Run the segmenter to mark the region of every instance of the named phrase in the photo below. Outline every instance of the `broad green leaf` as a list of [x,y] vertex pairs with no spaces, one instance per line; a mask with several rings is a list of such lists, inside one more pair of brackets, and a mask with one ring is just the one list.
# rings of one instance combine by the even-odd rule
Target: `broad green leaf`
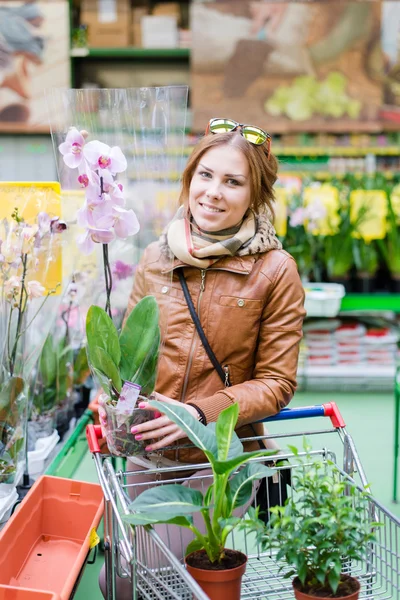
[[181,428],[192,442],[194,444],[205,453],[210,462],[213,463],[217,455],[217,445],[215,436],[209,428],[198,421],[182,406],[155,401],[151,401],[150,404],[168,417],[173,422]]
[[248,463],[245,467],[238,472],[230,481],[230,486],[232,501],[232,510],[244,505],[250,500],[252,494],[253,482],[254,481],[270,476],[276,471],[260,463]]
[[[219,414],[216,424],[216,434],[218,449],[218,460],[223,461],[227,460],[229,454],[231,454],[231,458],[238,456],[242,453],[243,447],[237,437],[233,441],[232,437],[236,435],[234,430],[236,425],[239,413],[239,407],[237,403],[233,403]],[[232,451],[231,446],[234,441],[233,447]]]
[[168,524],[177,525],[182,527],[191,528],[193,521],[191,514],[185,517],[177,517],[158,521],[154,519],[154,515],[142,513],[134,513],[136,514],[123,515],[122,518],[124,521],[132,525],[151,525],[159,523],[163,523]]
[[130,381],[138,371],[141,365],[150,354],[155,352],[155,343],[159,338],[159,311],[157,303],[153,296],[146,296],[140,300],[129,315],[124,326],[119,338],[119,342],[121,353],[121,357],[120,366],[122,379]]
[[74,384],[77,385],[83,384],[83,383],[89,375],[90,373],[87,357],[86,346],[81,346],[75,358],[74,363]]
[[[231,443],[228,451],[227,460],[233,458],[237,457],[243,453],[243,446],[239,438],[235,432],[234,432],[232,436]],[[212,431],[215,436],[217,436],[216,429],[216,422],[212,422],[207,425],[208,429]]]
[[51,335],[48,335],[44,344],[40,358],[39,363],[40,376],[44,387],[48,387],[53,385],[55,383],[57,371],[57,353],[53,346],[53,340]]
[[143,516],[150,517],[153,523],[164,522],[173,518],[201,511],[203,504],[203,496],[200,491],[191,489],[187,487],[172,484],[172,485],[157,486],[144,491],[129,505],[129,509],[134,515],[139,514],[139,519]]
[[187,556],[192,553],[199,550],[202,550],[204,547],[203,543],[198,539],[197,538],[193,540],[188,544],[188,545],[185,552],[185,556]]
[[3,383],[0,388],[0,421],[6,421],[10,418],[11,419],[10,424],[16,424],[20,411],[19,407],[25,397],[23,395],[25,384],[23,379],[17,376],[11,376],[8,380]]
[[101,347],[110,357],[116,366],[120,365],[121,353],[117,330],[112,320],[106,312],[98,306],[92,305],[89,309],[86,320],[86,328],[87,342],[89,350],[89,355],[91,356],[95,348]]
[[95,347],[90,352],[90,360],[95,368],[103,373],[107,378],[111,380],[114,386],[118,393],[121,391],[122,384],[120,375],[117,367],[114,363],[111,357],[107,354],[103,348],[99,347]]
[[152,349],[139,367],[139,369],[131,379],[132,382],[141,386],[141,393],[148,396],[154,389],[156,380],[160,340],[160,333],[158,329],[154,340],[154,344]]
[[265,451],[259,450],[261,451],[248,452],[244,453],[240,456],[226,461],[216,461],[214,465],[215,472],[218,474],[223,474],[230,473],[240,466],[242,464],[248,462],[251,458],[255,458],[265,456],[270,456],[276,454],[276,450],[266,450]]

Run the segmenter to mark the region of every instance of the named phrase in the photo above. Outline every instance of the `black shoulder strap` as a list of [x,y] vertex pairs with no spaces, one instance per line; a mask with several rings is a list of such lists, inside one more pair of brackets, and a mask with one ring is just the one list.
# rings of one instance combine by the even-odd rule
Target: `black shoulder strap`
[[229,375],[224,370],[215,355],[207,339],[197,314],[195,310],[193,302],[189,292],[186,280],[182,269],[178,269],[178,274],[181,286],[193,321],[205,350],[211,362],[225,386],[230,387]]

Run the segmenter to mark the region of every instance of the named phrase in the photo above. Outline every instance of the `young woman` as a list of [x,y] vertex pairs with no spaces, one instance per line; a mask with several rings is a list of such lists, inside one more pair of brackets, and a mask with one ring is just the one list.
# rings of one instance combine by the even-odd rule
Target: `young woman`
[[[146,249],[136,273],[134,286],[127,309],[127,315],[143,296],[153,294],[160,305],[161,331],[166,331],[154,397],[165,404],[179,403],[203,423],[215,422],[220,412],[234,402],[240,405],[237,433],[241,438],[263,434],[263,426],[258,421],[279,411],[290,402],[296,388],[296,373],[304,313],[304,293],[294,259],[283,250],[271,223],[274,199],[273,186],[277,177],[277,161],[270,151],[270,135],[256,127],[243,126],[228,119],[212,119],[205,135],[193,150],[183,174],[179,210],[161,238]],[[136,473],[134,483],[150,482],[144,471],[154,465],[152,453],[159,464],[158,452],[165,447],[184,443],[185,433],[164,415],[156,414],[154,419],[136,426],[133,432],[137,439],[148,440],[148,457],[129,459]],[[211,362],[201,341],[189,311],[179,277],[179,271],[183,272],[192,299],[207,339],[226,376],[226,386]],[[204,462],[204,456],[195,448],[164,452],[163,464]],[[168,542],[178,556],[190,539],[181,540],[188,532],[180,530],[179,536],[168,537]],[[163,273],[172,268],[172,282],[167,287]],[[258,446],[255,442],[245,444],[245,450],[256,450]],[[191,487],[201,487],[201,481],[194,478]],[[166,526],[157,526],[162,538]],[[121,597],[127,597],[120,589]]]

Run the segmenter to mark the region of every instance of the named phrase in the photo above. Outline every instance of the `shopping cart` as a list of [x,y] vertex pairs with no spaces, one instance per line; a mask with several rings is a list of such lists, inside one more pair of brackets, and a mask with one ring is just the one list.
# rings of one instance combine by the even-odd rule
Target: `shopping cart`
[[[127,585],[131,587],[133,600],[209,600],[186,570],[182,560],[169,549],[173,535],[175,548],[180,529],[175,526],[164,525],[161,535],[157,525],[153,527],[148,525],[132,527],[123,521],[123,515],[129,514],[129,506],[133,491],[137,495],[145,486],[169,483],[181,483],[188,480],[188,466],[170,467],[156,465],[154,469],[143,471],[116,471],[110,458],[101,455],[98,443],[101,432],[100,426],[88,425],[87,436],[105,498],[104,535],[107,600],[118,600],[116,594],[116,575],[127,580]],[[282,410],[278,415],[264,420],[268,422],[321,417],[327,417],[331,420],[328,429],[314,429],[246,438],[246,440],[299,438],[297,447],[301,447],[304,435],[314,448],[310,451],[293,454],[279,451],[279,469],[311,468],[315,460],[336,464],[342,478],[350,478],[357,483],[360,495],[368,483],[352,439],[346,430],[345,424],[335,403]],[[343,571],[358,578],[361,584],[360,600],[400,599],[400,521],[377,501],[371,497],[368,504],[368,513],[371,520],[382,524],[376,531],[376,540],[368,546],[364,562],[343,561]],[[241,532],[232,536],[226,546],[245,552],[248,557],[247,569],[242,582],[242,600],[286,600],[294,598],[290,580],[284,578],[283,564],[276,561],[276,553],[270,549],[261,552],[251,534],[247,536]],[[331,444],[340,448],[335,452],[324,447],[315,449],[314,438],[324,443],[332,433],[337,439]],[[204,469],[204,476],[199,477],[207,490],[209,484],[207,472],[209,465],[205,463],[195,467],[197,472]],[[291,485],[289,493],[296,494]]]

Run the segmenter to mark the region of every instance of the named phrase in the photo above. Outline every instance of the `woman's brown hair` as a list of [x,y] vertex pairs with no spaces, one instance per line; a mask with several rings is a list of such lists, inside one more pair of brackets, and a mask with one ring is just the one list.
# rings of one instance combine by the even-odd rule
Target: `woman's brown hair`
[[238,131],[232,132],[205,135],[198,143],[192,151],[182,175],[182,186],[179,201],[180,204],[186,204],[189,197],[189,190],[191,181],[198,164],[203,155],[210,149],[219,146],[231,146],[239,149],[244,155],[248,161],[250,172],[250,179],[252,203],[251,206],[256,213],[267,208],[274,217],[274,209],[273,205],[275,198],[273,186],[277,179],[278,161],[272,153],[268,158],[268,144],[255,145],[247,141]]

